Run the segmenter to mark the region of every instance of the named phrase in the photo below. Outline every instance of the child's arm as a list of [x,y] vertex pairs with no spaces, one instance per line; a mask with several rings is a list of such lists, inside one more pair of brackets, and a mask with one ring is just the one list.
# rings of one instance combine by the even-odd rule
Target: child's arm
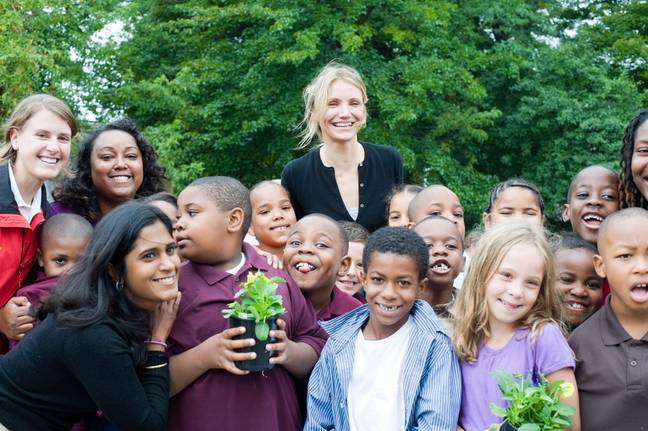
[[267,350],[276,352],[276,357],[270,358],[270,363],[275,364],[281,364],[294,376],[298,378],[304,378],[310,373],[318,358],[317,352],[308,344],[301,342],[295,342],[289,339],[285,331],[286,325],[285,320],[279,319],[277,321],[278,330],[270,331],[270,336],[275,338],[278,342],[266,345]]
[[313,370],[308,383],[307,414],[306,422],[304,427],[304,431],[335,430],[335,424],[333,411],[332,392],[334,390],[335,382],[332,372],[334,372],[334,363],[330,364],[327,360],[328,354],[328,350],[325,345],[322,355]]
[[250,371],[242,371],[235,366],[234,362],[255,359],[255,353],[239,353],[234,350],[254,345],[254,339],[232,340],[233,337],[245,333],[245,327],[237,327],[228,329],[207,339],[198,345],[180,354],[170,357],[169,362],[170,384],[170,396],[174,396],[192,383],[209,369],[222,369],[237,375],[246,375]]
[[11,298],[4,306],[0,308],[0,331],[8,338],[12,340],[18,341],[28,332],[34,327],[35,319],[28,314],[30,306],[31,305],[27,298],[21,296]]
[[461,373],[458,361],[450,345],[450,341],[445,337],[440,337],[434,344],[423,375],[423,379],[416,404],[413,409],[416,416],[414,420],[412,430],[452,430],[457,426],[460,408],[461,396]]
[[547,376],[546,377],[549,382],[560,380],[562,380],[573,385],[574,389],[573,393],[568,397],[564,398],[562,402],[575,408],[576,411],[572,417],[572,426],[566,429],[570,431],[580,431],[580,421],[579,402],[577,385],[574,372],[571,368],[564,368],[554,372]]

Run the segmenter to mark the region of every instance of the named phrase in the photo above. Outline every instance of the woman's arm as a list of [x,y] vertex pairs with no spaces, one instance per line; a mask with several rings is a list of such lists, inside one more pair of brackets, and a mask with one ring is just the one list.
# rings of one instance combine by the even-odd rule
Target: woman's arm
[[579,402],[577,385],[574,372],[571,368],[564,368],[554,372],[547,376],[546,377],[549,382],[560,380],[562,380],[573,385],[574,391],[570,396],[563,399],[562,402],[575,408],[575,412],[572,418],[572,426],[566,429],[570,431],[580,431],[580,421]]
[[162,352],[150,352],[139,378],[131,356],[129,343],[114,328],[115,323],[102,322],[91,327],[70,331],[64,342],[65,358],[63,362],[85,389],[90,397],[111,423],[123,430],[164,430],[166,425],[169,387],[167,356]]

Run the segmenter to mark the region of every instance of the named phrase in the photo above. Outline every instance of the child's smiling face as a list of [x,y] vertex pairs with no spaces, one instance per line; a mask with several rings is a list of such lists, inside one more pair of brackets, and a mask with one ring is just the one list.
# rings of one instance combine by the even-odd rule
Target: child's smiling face
[[463,263],[463,251],[461,234],[454,223],[446,219],[438,218],[423,221],[416,225],[414,229],[416,233],[423,238],[428,249],[429,257],[429,264],[427,272],[428,286],[433,289],[442,286],[446,287],[451,286],[454,280],[461,270]]
[[521,243],[512,246],[506,254],[495,272],[488,281],[485,288],[485,297],[489,314],[489,324],[490,328],[506,326],[513,330],[517,327],[519,323],[529,312],[535,303],[540,292],[545,271],[545,264],[542,255],[534,245]]
[[410,203],[416,194],[415,193],[402,192],[394,194],[389,202],[388,215],[388,226],[397,227],[409,227],[410,221],[408,217],[408,208]]
[[347,271],[345,272],[340,271],[337,276],[336,287],[352,296],[356,294],[362,287],[359,276],[359,272],[362,271],[362,256],[364,248],[364,243],[360,242],[350,241],[347,256],[350,256],[351,261]]
[[370,254],[366,274],[362,273],[362,283],[365,290],[367,302],[369,309],[369,320],[363,332],[367,339],[382,339],[391,336],[406,323],[419,291],[422,287],[423,280],[419,280],[419,273],[416,260],[411,256],[376,251]]
[[541,209],[538,202],[538,198],[536,194],[527,188],[516,186],[512,186],[502,191],[493,203],[490,213],[484,213],[483,220],[486,227],[490,226],[515,218],[538,224],[542,226],[544,219]]
[[617,219],[605,228],[603,238],[599,238],[599,255],[594,257],[594,263],[597,273],[602,277],[607,277],[611,291],[611,304],[616,314],[639,314],[648,316],[648,239],[647,218],[635,215]]
[[595,243],[597,238],[600,225],[609,214],[619,209],[618,194],[619,181],[617,176],[609,170],[600,166],[591,166],[580,171],[570,186],[568,203],[564,205],[562,217],[565,222],[570,221],[573,231],[580,237],[589,242]]
[[303,218],[296,223],[290,231],[284,251],[283,258],[284,266],[298,286],[305,291],[332,287],[335,282],[338,270],[345,272],[348,258],[344,268],[340,268],[343,256],[340,234],[340,229],[335,222],[317,215],[311,215]]
[[556,285],[561,297],[563,318],[570,326],[576,326],[580,324],[595,311],[599,308],[602,294],[603,280],[596,274],[593,262],[594,252],[584,248],[567,249],[563,248],[558,250],[555,254],[556,280]]
[[250,197],[252,209],[252,219],[250,231],[254,234],[260,245],[272,248],[284,248],[290,229],[296,222],[296,216],[286,190],[278,184],[267,182],[257,187],[251,192]]

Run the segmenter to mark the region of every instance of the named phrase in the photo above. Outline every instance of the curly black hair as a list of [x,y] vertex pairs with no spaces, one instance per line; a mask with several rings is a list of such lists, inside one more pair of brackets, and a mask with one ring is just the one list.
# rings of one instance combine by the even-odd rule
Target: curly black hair
[[631,167],[635,139],[637,130],[644,122],[648,120],[648,109],[643,110],[630,121],[624,132],[623,140],[621,150],[619,198],[621,208],[638,207],[646,208],[647,200],[639,191],[634,182]]
[[418,234],[409,229],[401,227],[384,227],[377,230],[370,235],[365,245],[362,261],[364,272],[367,273],[368,267],[372,253],[389,253],[411,257],[416,263],[419,281],[423,280],[426,276],[429,262],[429,254],[424,241]]
[[98,199],[92,182],[91,163],[91,156],[93,147],[96,140],[104,131],[118,130],[130,134],[135,140],[142,156],[144,177],[141,186],[136,192],[135,199],[145,197],[160,192],[168,190],[168,180],[164,168],[159,164],[157,155],[152,145],[148,142],[130,119],[124,118],[112,122],[94,131],[82,141],[72,169],[72,174],[67,176],[53,191],[54,200],[71,209],[94,224],[101,218]]

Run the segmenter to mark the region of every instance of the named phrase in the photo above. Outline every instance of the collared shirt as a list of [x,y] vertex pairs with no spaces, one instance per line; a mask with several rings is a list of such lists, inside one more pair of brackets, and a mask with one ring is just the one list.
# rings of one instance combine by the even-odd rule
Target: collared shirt
[[[413,325],[402,368],[402,387],[404,402],[404,421],[402,429],[439,430],[456,431],[461,394],[461,378],[459,364],[451,345],[448,335],[429,305],[421,300],[416,300],[410,312]],[[330,337],[311,375],[308,386],[308,415],[304,431],[332,430],[345,431],[350,430],[348,408],[348,391],[354,365],[355,341],[364,324],[369,317],[369,310],[366,304],[344,315],[324,323],[323,327],[329,332]]]
[[14,176],[11,164],[9,162],[8,167],[9,177],[11,190],[14,196],[15,200],[20,212],[30,224],[34,216],[38,214],[41,210],[41,204],[42,200],[40,188],[35,194],[30,205],[26,203],[21,194]]
[[577,361],[575,373],[579,392],[581,419],[581,426],[584,431],[611,430],[623,429],[625,431],[648,430],[648,333],[638,340],[632,338],[619,322],[610,305],[610,296],[604,306],[574,330],[568,342],[574,351]]
[[360,301],[334,286],[332,287],[330,303],[317,312],[317,321],[327,321],[344,314],[362,305]]
[[[296,431],[302,428],[302,420],[295,388],[295,379],[285,367],[278,365],[263,373],[255,372],[242,376],[238,376],[221,369],[213,369],[203,374],[181,392],[171,398],[167,430],[211,431],[215,429],[232,430]],[[280,317],[286,322],[285,332],[290,340],[307,344],[319,355],[328,335],[316,322],[314,310],[285,270],[274,269],[249,244],[243,244],[245,259],[243,266],[234,275],[211,266],[187,262],[182,267],[179,278],[179,288],[183,295],[172,331],[167,341],[169,346],[168,352],[172,355],[180,354],[200,344],[207,339],[229,328],[228,320],[221,313],[234,298],[234,294],[240,289],[240,283],[247,281],[247,273],[261,271],[269,277],[277,276],[285,279],[287,283],[280,283],[277,292],[281,296],[286,313]]]

